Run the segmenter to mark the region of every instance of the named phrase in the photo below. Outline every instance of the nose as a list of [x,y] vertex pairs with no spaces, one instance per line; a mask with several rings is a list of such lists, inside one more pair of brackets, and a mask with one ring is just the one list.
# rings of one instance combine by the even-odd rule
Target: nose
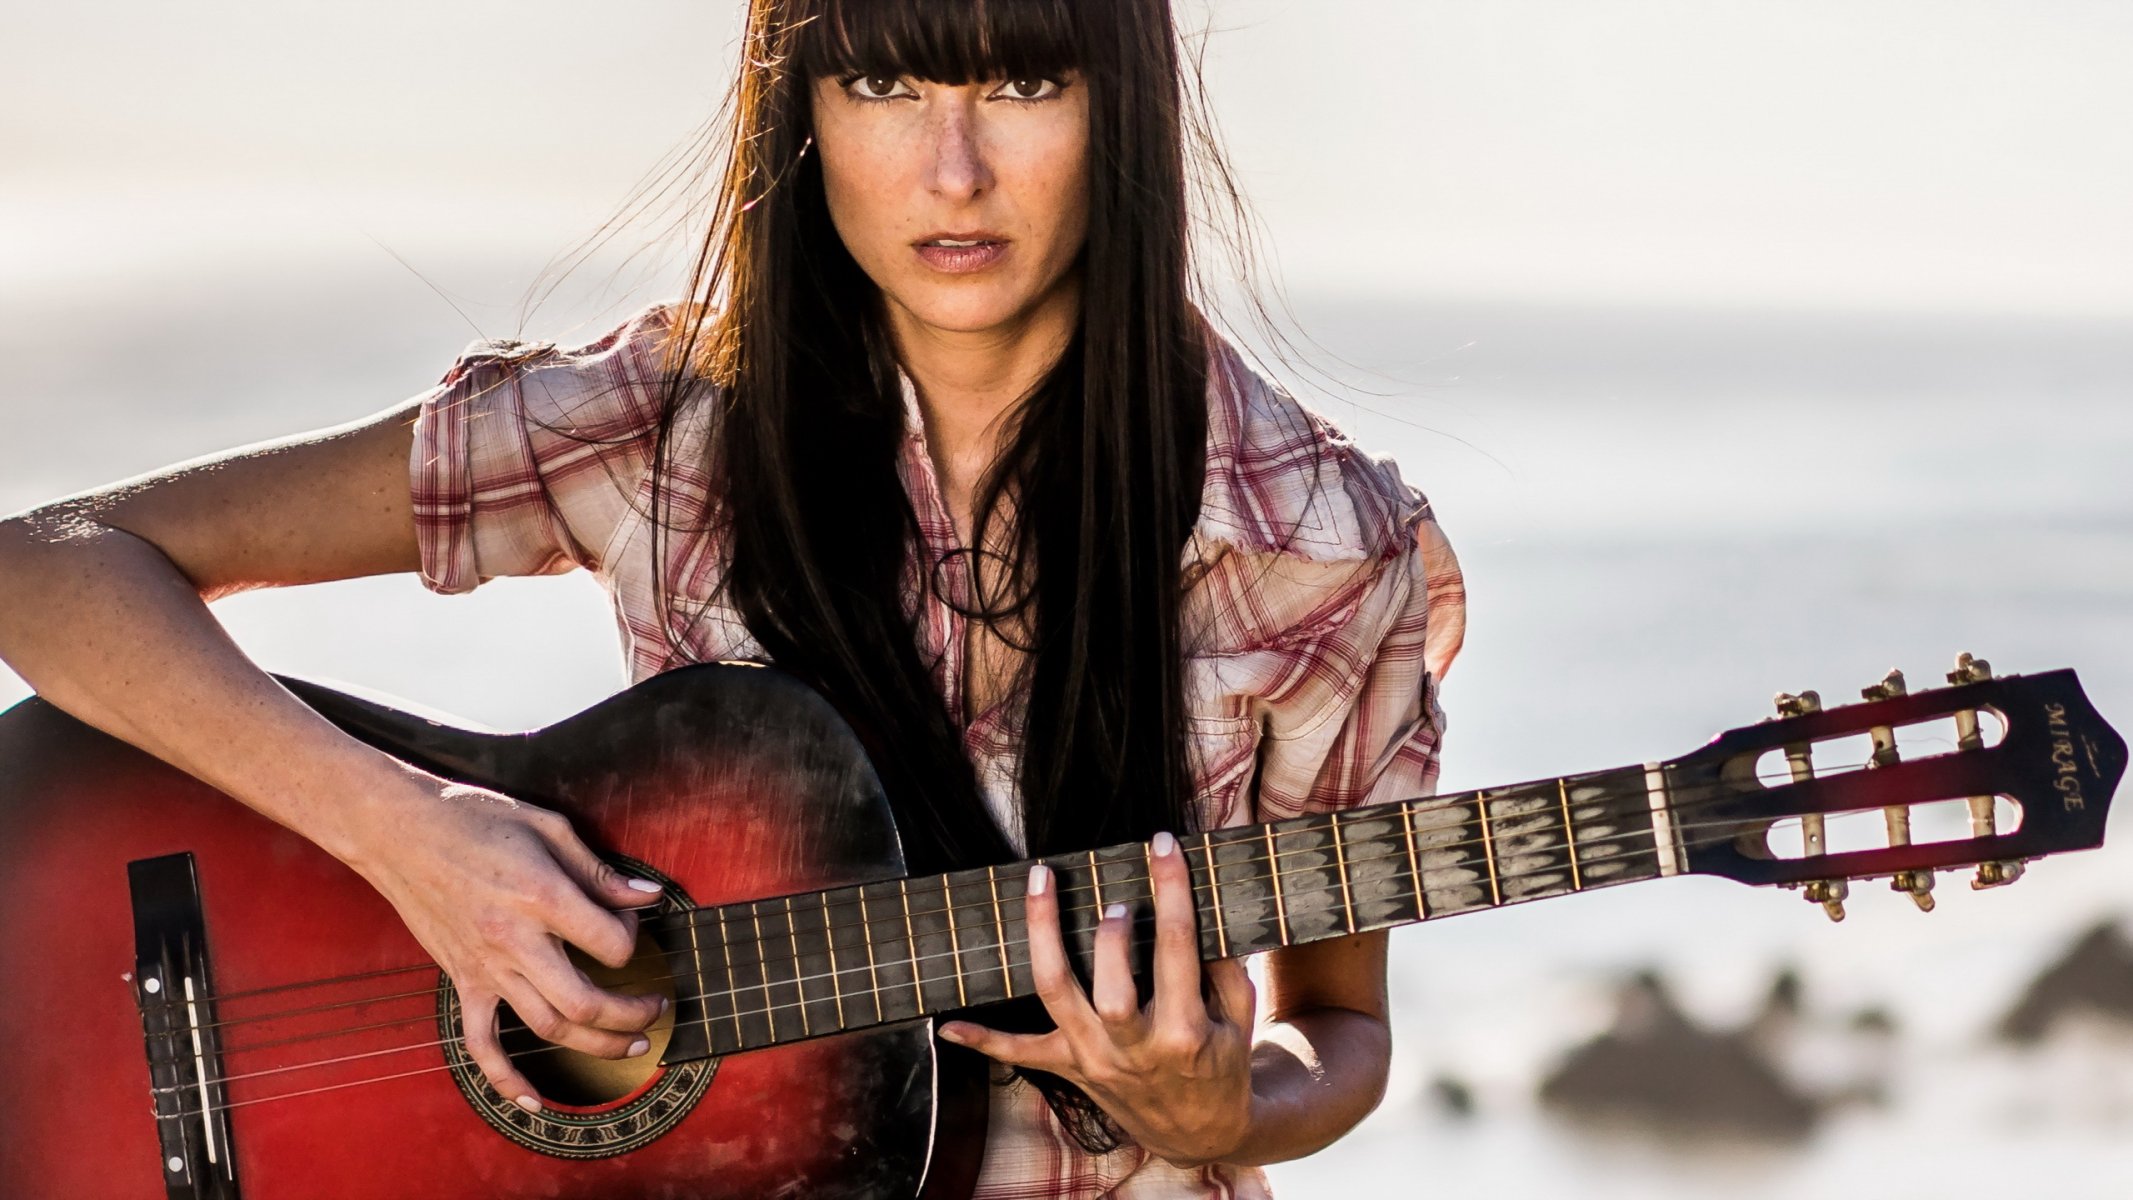
[[958,89],[940,98],[927,128],[931,143],[932,163],[927,182],[931,190],[948,200],[969,200],[992,186],[992,175],[987,165],[976,110],[977,100]]

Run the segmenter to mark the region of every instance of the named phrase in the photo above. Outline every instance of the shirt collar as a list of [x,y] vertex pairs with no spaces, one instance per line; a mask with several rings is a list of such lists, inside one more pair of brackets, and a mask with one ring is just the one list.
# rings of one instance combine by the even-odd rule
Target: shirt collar
[[900,390],[904,411],[906,434],[922,437],[924,432],[922,415],[914,382],[904,368],[899,363],[897,370]]

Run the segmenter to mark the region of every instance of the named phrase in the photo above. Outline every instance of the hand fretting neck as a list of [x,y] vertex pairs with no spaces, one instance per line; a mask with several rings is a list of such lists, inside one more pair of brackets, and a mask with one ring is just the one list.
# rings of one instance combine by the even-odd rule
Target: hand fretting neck
[[[1422,798],[1210,832],[1179,842],[1192,878],[1201,958],[1229,957],[1673,873],[1683,865],[1655,768],[1634,767],[1444,797]],[[975,1006],[1032,994],[1024,906],[1028,863],[862,885],[703,910],[661,940],[684,989],[674,1060],[690,1056],[690,1024],[702,1031],[697,1053],[721,1053]],[[1145,978],[1154,940],[1147,846],[1133,843],[1041,859],[1055,874],[1065,946],[1085,980],[1103,907],[1124,902],[1133,914],[1135,974]]]

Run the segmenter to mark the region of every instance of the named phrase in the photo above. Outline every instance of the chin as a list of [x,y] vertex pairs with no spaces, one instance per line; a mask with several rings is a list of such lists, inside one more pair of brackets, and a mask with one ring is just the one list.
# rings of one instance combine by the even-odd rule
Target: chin
[[946,332],[974,333],[996,328],[1027,314],[1036,305],[1037,297],[1019,290],[993,286],[977,287],[949,287],[931,286],[901,293],[896,298],[911,316],[925,325]]

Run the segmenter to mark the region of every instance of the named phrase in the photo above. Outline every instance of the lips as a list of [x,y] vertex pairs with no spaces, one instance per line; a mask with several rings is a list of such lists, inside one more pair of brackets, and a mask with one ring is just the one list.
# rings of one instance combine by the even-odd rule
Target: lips
[[991,231],[980,230],[967,232],[937,231],[929,233],[914,242],[915,246],[943,246],[951,248],[966,248],[973,245],[1003,243],[1008,240],[1004,234]]
[[1002,235],[989,231],[939,232],[930,234],[912,244],[919,257],[935,270],[949,274],[967,274],[989,268],[1005,257],[1009,249],[1009,241]]

